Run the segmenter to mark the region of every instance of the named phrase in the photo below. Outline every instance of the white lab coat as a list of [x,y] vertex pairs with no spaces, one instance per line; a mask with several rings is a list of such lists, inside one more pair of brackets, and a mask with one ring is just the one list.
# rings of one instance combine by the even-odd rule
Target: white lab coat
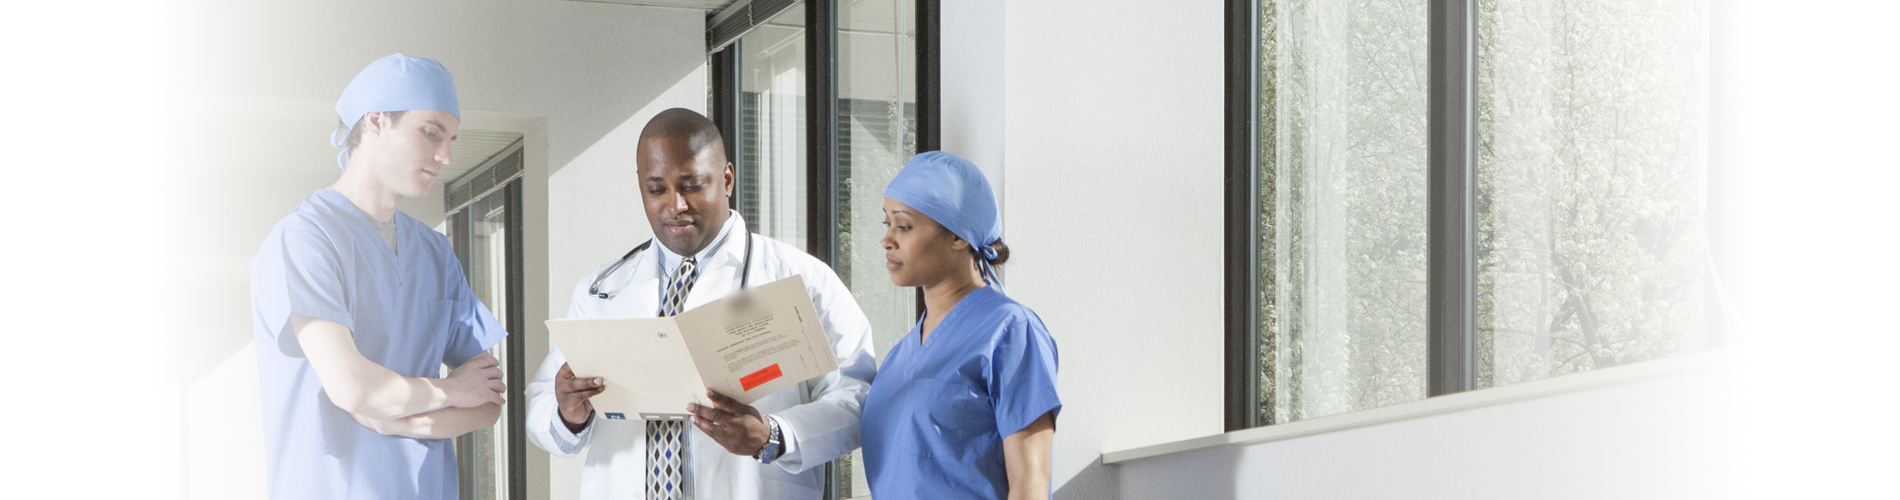
[[[759,285],[794,275],[802,275],[838,360],[840,370],[756,400],[754,407],[779,421],[785,438],[786,453],[768,466],[748,456],[733,455],[688,423],[692,483],[697,499],[820,499],[824,470],[818,467],[859,447],[859,422],[863,402],[876,372],[869,321],[833,269],[793,246],[754,234],[750,284]],[[578,435],[568,432],[561,422],[553,381],[566,360],[559,347],[553,347],[526,390],[529,402],[526,433],[536,446],[556,456],[571,457],[587,452],[580,491],[581,499],[644,498],[645,445],[643,420],[610,420],[597,417]],[[612,262],[603,264],[576,283],[568,318],[643,318],[657,315],[660,276],[656,241],[601,282],[600,289],[613,295],[606,300],[587,294],[591,284]],[[744,220],[734,214],[727,222],[735,225],[716,253],[703,260],[701,275],[684,304],[689,310],[738,290],[746,243]]]

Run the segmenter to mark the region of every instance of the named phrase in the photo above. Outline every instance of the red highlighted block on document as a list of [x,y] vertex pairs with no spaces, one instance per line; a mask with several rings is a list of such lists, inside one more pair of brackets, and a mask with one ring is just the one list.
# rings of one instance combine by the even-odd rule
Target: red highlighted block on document
[[749,391],[756,387],[781,377],[782,373],[778,364],[774,364],[742,377],[740,380],[743,390]]

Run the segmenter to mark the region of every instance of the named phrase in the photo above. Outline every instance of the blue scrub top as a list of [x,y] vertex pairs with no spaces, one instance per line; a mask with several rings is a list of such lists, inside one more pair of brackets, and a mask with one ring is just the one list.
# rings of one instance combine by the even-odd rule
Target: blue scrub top
[[1003,499],[1009,494],[1002,440],[1048,414],[1058,413],[1061,407],[1056,385],[1057,347],[1038,315],[991,287],[980,288],[965,296],[948,312],[928,342],[920,342],[920,322],[890,350],[865,401],[861,427],[864,459],[872,493],[879,500],[928,499]]
[[324,188],[309,197],[272,229],[251,265],[252,296],[270,497],[277,499],[457,499],[457,465],[450,439],[424,440],[381,435],[363,426],[329,400],[289,325],[292,313],[339,323],[352,331],[357,348],[368,359],[406,377],[439,377],[444,363],[454,366],[490,348],[508,333],[471,291],[446,238],[412,217],[396,212],[399,256],[392,252],[368,219],[340,193]]

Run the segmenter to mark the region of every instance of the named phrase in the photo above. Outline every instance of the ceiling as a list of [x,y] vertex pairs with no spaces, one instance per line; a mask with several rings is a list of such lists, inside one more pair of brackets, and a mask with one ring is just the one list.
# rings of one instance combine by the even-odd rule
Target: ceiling
[[[244,99],[231,100],[214,100],[201,106],[200,111],[209,110],[191,118],[205,120],[206,129],[226,138],[217,154],[200,157],[199,162],[208,166],[256,171],[314,174],[331,174],[337,172],[336,160],[338,149],[330,146],[329,139],[336,123],[328,111],[328,104],[260,102]],[[462,128],[453,147],[454,162],[444,170],[438,180],[438,189],[453,184],[509,146],[520,140],[523,135],[515,132]],[[718,12],[734,4],[745,3],[751,0],[567,0],[571,1],[690,9]],[[235,113],[230,110],[271,109],[272,113]]]
[[[284,169],[301,172],[335,171],[338,149],[330,146],[329,137],[337,122],[310,119],[242,117],[228,119],[221,132],[228,140],[229,148],[217,156],[233,162],[253,162],[259,159],[269,159],[265,164],[231,165],[227,167]],[[438,180],[438,184],[451,184],[520,139],[522,134],[513,132],[472,129],[461,129],[452,147],[453,163],[444,169]]]

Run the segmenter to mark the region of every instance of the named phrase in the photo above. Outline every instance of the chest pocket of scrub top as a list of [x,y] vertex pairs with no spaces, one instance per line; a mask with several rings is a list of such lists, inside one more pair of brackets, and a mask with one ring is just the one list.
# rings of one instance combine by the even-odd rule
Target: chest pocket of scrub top
[[968,380],[950,380],[923,377],[916,379],[914,388],[919,396],[915,400],[920,406],[914,410],[919,426],[918,432],[930,433],[921,442],[930,443],[924,454],[937,457],[958,457],[969,453],[979,447],[971,447],[966,444],[990,438],[995,432],[994,416],[989,396],[986,389]]
[[[383,332],[378,352],[372,355],[371,348],[358,343],[366,357],[403,376],[438,378],[446,376],[448,368],[443,366],[446,350],[451,346],[457,318],[453,317],[455,301],[450,299],[415,300],[410,310],[396,313],[405,315],[386,322],[388,326],[395,327],[394,331]],[[463,360],[455,360],[450,367]]]

